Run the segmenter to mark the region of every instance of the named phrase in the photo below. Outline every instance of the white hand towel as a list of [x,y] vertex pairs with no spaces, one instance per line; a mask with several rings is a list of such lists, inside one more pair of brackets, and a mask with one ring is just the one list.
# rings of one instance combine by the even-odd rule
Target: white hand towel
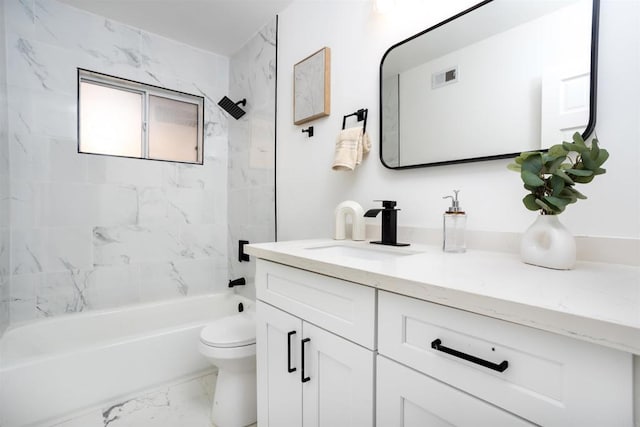
[[357,166],[361,163],[363,158],[363,154],[365,154],[369,152],[371,147],[371,144],[370,139],[368,133],[364,132],[362,132],[358,141],[359,143],[358,151],[358,155]]
[[367,132],[363,133],[362,127],[355,127],[342,130],[338,136],[336,143],[334,161],[332,168],[334,170],[354,170],[356,166],[362,162],[363,154],[370,151],[371,144]]

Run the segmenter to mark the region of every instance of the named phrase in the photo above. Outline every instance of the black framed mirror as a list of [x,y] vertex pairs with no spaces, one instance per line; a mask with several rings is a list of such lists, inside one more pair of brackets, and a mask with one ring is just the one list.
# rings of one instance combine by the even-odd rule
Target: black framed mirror
[[597,59],[599,0],[486,0],[391,47],[383,55],[380,66],[380,160],[387,168],[402,169],[514,157],[522,151],[543,150],[564,140],[571,140],[571,135],[577,131],[586,138],[594,131],[596,114]]

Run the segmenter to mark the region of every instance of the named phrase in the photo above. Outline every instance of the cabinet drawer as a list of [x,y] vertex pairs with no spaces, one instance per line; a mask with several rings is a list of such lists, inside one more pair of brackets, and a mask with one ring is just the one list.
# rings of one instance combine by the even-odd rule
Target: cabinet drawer
[[257,298],[318,326],[370,349],[374,349],[375,317],[375,289],[365,286],[259,259],[256,266],[256,294]]
[[391,427],[417,427],[484,426],[501,427],[533,426],[534,425],[479,399],[383,357],[377,356],[377,391],[376,418],[378,426]]
[[546,426],[593,425],[632,426],[632,359],[630,354],[531,328],[387,292],[379,292],[378,330],[379,353],[534,422]]

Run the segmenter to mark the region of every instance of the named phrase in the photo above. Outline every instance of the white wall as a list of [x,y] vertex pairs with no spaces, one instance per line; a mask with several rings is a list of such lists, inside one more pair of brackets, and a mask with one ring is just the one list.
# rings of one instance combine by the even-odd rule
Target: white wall
[[[9,144],[11,160],[11,285],[10,309],[11,323],[44,316],[203,293],[226,289],[227,271],[226,225],[227,171],[227,120],[215,103],[228,91],[228,58],[202,51],[71,7],[53,0],[6,0],[7,81],[9,110]],[[78,154],[76,134],[76,66],[206,97],[204,166]]]
[[[393,44],[448,17],[475,2],[458,0],[454,2],[398,1],[401,6],[394,17],[377,15],[370,1],[329,1],[297,0],[280,14],[279,56],[277,177],[278,239],[283,240],[330,236],[333,228],[333,210],[338,203],[346,199],[356,200],[366,208],[375,207],[374,199],[393,199],[398,201],[400,225],[440,229],[441,216],[448,204],[441,197],[459,188],[462,205],[469,214],[468,227],[475,230],[523,232],[537,215],[525,209],[521,202],[525,193],[518,175],[506,169],[507,160],[398,171],[386,170],[378,160],[379,148],[378,66],[383,53]],[[561,219],[575,235],[640,238],[640,162],[639,90],[640,3],[633,0],[603,0],[601,7],[597,134],[603,146],[610,151],[611,157],[606,166],[609,173],[579,189],[590,198],[569,207]],[[308,139],[292,121],[292,70],[294,64],[323,46],[332,48],[331,116],[313,122],[316,136]],[[342,116],[360,108],[369,108],[368,126],[375,147],[360,168],[353,173],[331,171],[334,142],[342,123]],[[380,219],[367,221],[377,224]]]

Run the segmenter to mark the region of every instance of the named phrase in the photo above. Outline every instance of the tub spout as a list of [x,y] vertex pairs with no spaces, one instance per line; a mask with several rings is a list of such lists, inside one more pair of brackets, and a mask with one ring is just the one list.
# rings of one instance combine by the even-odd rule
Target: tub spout
[[337,206],[335,210],[335,221],[334,240],[344,240],[346,237],[346,219],[350,214],[352,223],[352,240],[357,241],[365,240],[365,224],[363,216],[363,209],[356,201],[344,201]]
[[234,280],[230,280],[229,283],[228,287],[231,288],[238,286],[246,285],[246,281],[244,277],[240,277],[240,278]]

